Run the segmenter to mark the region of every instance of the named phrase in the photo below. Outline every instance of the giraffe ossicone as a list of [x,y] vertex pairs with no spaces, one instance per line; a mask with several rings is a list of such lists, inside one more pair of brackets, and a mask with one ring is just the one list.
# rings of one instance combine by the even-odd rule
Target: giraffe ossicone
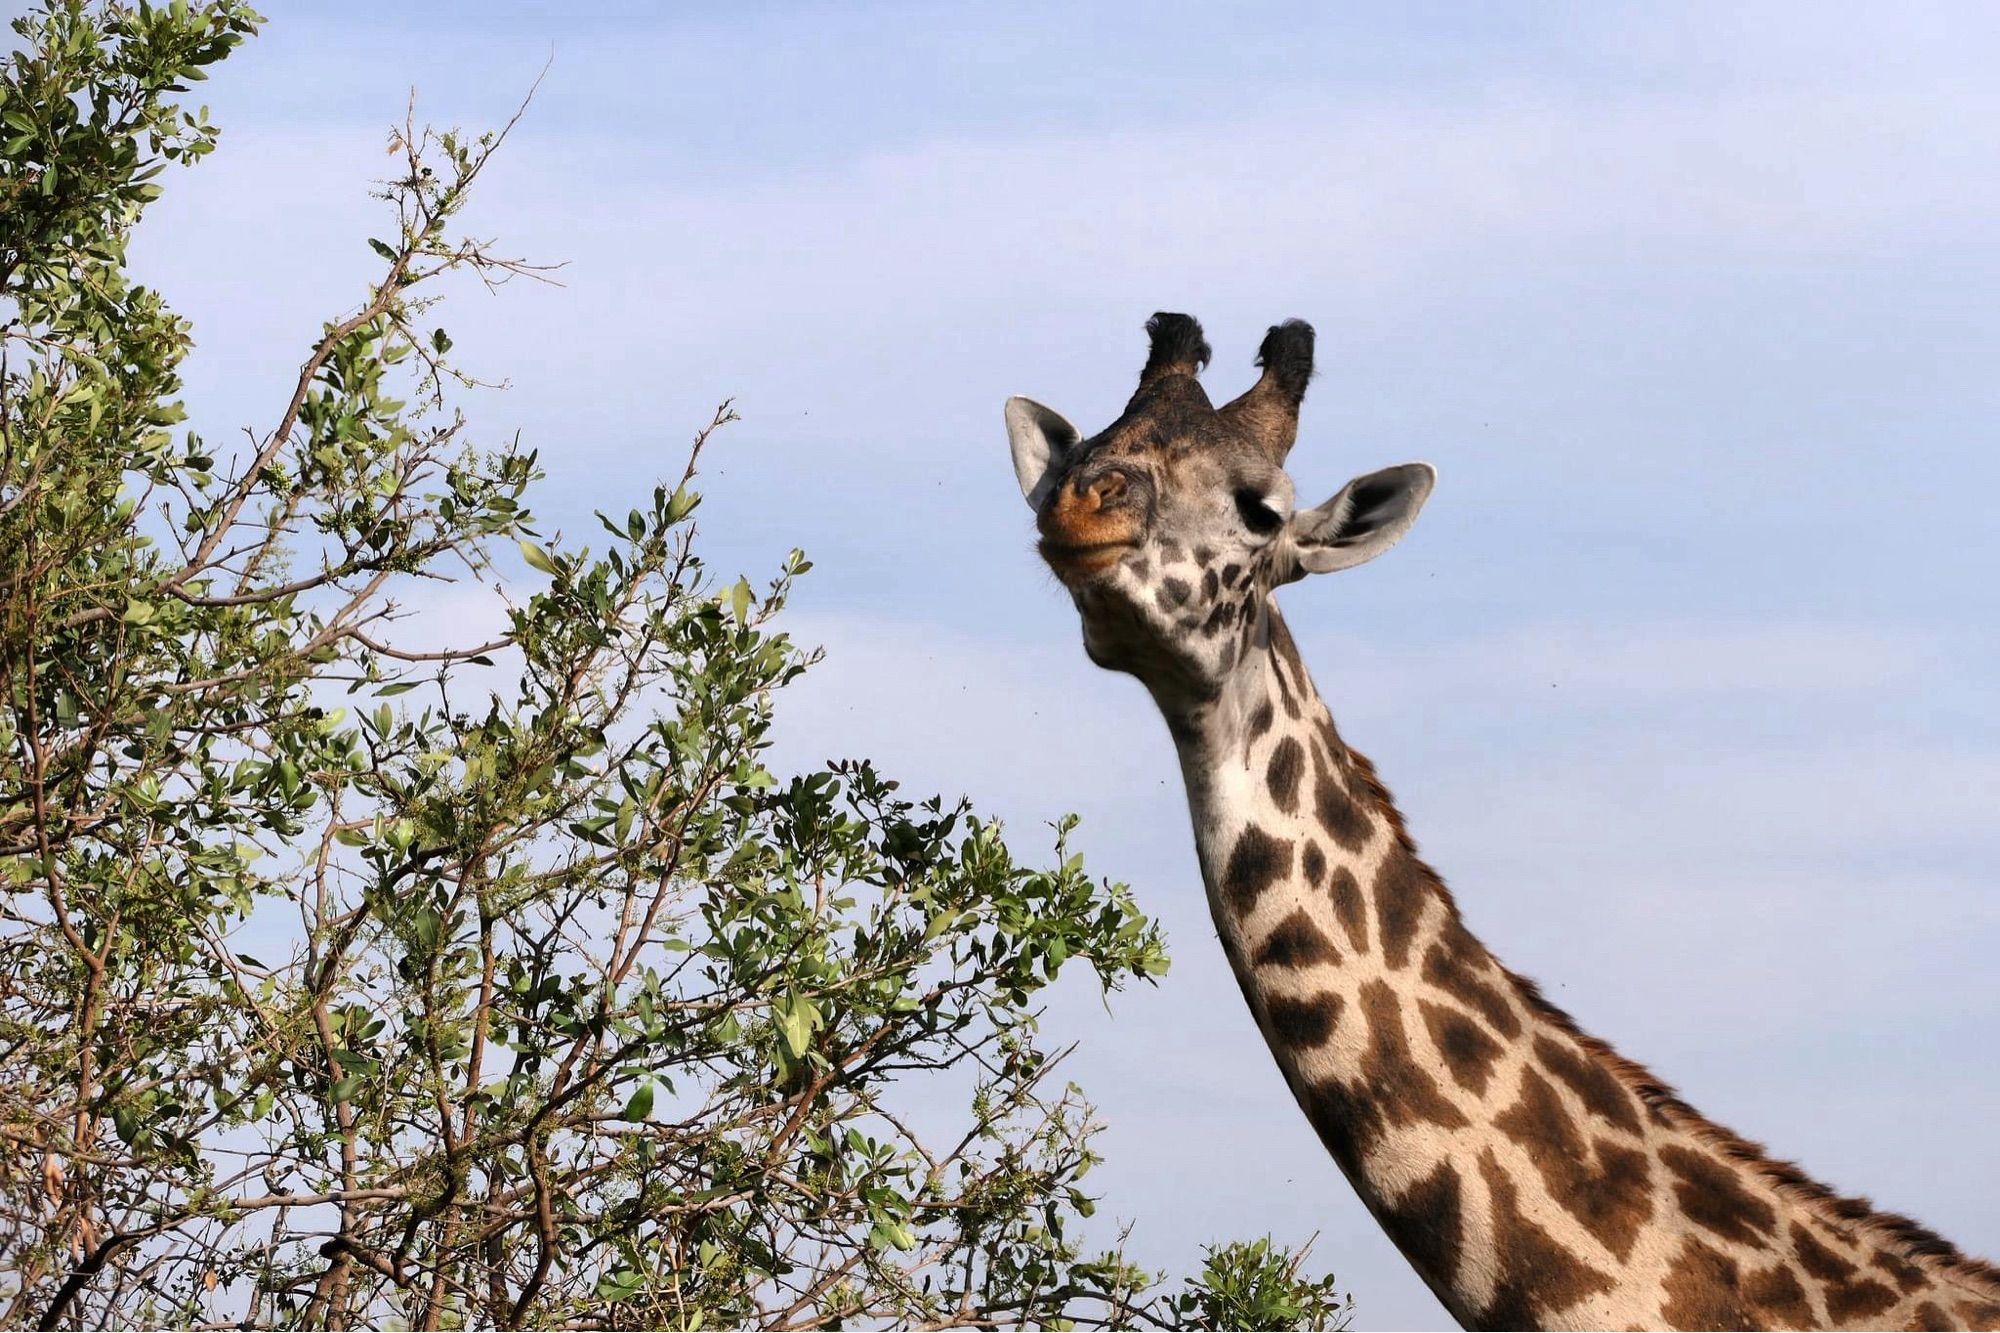
[[1088,438],[1051,408],[1017,397],[1004,410],[1018,482],[1036,514],[1041,554],[1076,602],[1090,659],[1140,679],[1161,709],[1180,756],[1206,894],[1226,953],[1287,1084],[1361,1200],[1449,1311],[1469,1328],[2000,1328],[2000,1272],[1906,1219],[1834,1193],[1697,1113],[1654,1077],[1581,1029],[1474,939],[1439,876],[1423,861],[1370,761],[1344,744],[1272,599],[1275,589],[1310,574],[1346,569],[1384,553],[1412,527],[1436,479],[1428,464],[1408,463],[1359,476],[1323,505],[1299,510],[1285,466],[1313,365],[1313,330],[1298,320],[1273,327],[1259,350],[1260,378],[1236,400],[1214,408],[1198,380],[1211,351],[1195,319],[1165,312],[1148,321],[1149,354],[1126,410]]

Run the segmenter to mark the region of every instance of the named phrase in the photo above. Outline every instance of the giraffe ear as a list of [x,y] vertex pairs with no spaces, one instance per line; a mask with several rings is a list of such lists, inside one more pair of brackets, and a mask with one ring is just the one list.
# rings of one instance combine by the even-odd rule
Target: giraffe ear
[[1428,463],[1410,463],[1377,471],[1352,480],[1326,504],[1295,514],[1289,528],[1300,574],[1331,572],[1363,564],[1390,549],[1411,527],[1435,484],[1436,470]]
[[1014,467],[1023,493],[1030,507],[1039,512],[1043,500],[1053,487],[1081,438],[1073,425],[1057,412],[1026,397],[1016,396],[1006,400],[1005,415]]

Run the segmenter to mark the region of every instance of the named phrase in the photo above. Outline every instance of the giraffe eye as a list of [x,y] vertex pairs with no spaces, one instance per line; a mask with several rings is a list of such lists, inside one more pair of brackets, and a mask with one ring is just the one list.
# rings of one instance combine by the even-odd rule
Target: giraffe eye
[[1271,508],[1264,493],[1250,489],[1239,489],[1234,492],[1234,499],[1241,521],[1251,532],[1261,536],[1268,536],[1276,532],[1284,521],[1283,516]]

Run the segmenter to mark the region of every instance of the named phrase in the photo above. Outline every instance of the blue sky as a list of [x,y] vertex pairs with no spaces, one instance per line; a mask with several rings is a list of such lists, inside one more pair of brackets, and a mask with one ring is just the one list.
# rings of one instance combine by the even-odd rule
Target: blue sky
[[[794,544],[815,557],[793,628],[831,653],[786,707],[785,760],[872,753],[914,789],[969,793],[1034,845],[1042,821],[1076,809],[1096,869],[1131,881],[1176,944],[1172,977],[1114,1004],[1068,995],[1051,1022],[1086,1041],[1074,1067],[1107,1118],[1104,1218],[1134,1220],[1134,1254],[1170,1266],[1222,1235],[1320,1236],[1318,1255],[1353,1285],[1363,1327],[1433,1326],[1444,1316],[1374,1230],[1292,1106],[1227,974],[1206,919],[1170,745],[1141,690],[1086,664],[1066,600],[1034,560],[999,421],[1005,395],[1030,392],[1094,430],[1124,402],[1153,309],[1197,313],[1217,350],[1211,392],[1234,395],[1264,326],[1294,314],[1318,325],[1322,360],[1291,469],[1309,503],[1357,472],[1416,457],[1439,465],[1441,486],[1412,537],[1376,566],[1288,593],[1287,610],[1345,733],[1375,758],[1480,934],[1576,1015],[1727,1124],[1990,1255],[2000,1250],[2000,1065],[1987,1054],[2000,1023],[2000,828],[1996,360],[2000,350],[2000,11],[1987,6],[1210,5],[431,6],[292,3],[206,87],[224,150],[171,187],[135,252],[198,331],[189,400],[211,435],[263,423],[319,321],[359,297],[387,128],[414,84],[426,118],[474,127],[501,122],[553,52],[543,89],[476,206],[475,227],[531,258],[568,261],[559,286],[459,292],[443,316],[469,366],[512,387],[470,405],[489,439],[520,429],[550,466],[540,512],[572,532],[667,469],[717,400],[734,395],[745,420],[717,444],[705,530],[716,568],[765,572]],[[427,605],[439,628],[491,614],[473,598]]]

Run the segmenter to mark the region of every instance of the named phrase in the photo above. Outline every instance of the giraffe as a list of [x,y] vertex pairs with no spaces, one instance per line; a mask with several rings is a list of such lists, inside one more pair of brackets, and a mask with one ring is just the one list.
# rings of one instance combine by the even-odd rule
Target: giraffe
[[1197,378],[1211,354],[1198,322],[1163,312],[1149,321],[1150,350],[1133,397],[1118,420],[1088,439],[1058,413],[1028,398],[1010,398],[1004,410],[1018,481],[1037,518],[1040,553],[1079,609],[1085,652],[1097,666],[1137,676],[1162,711],[1179,756],[1208,904],[1232,969],[1292,1094],[1368,1210],[1451,1314],[1468,1328],[2000,1328],[2000,1272],[1911,1221],[1837,1194],[1699,1114],[1646,1070],[1584,1031],[1471,935],[1442,879],[1425,863],[1371,762],[1343,742],[1273,599],[1275,590],[1308,574],[1348,569],[1380,555],[1407,532],[1434,486],[1434,469],[1414,462],[1359,476],[1318,508],[1298,509],[1285,467],[1313,363],[1313,329],[1299,320],[1272,327],[1259,350],[1260,378],[1236,400],[1214,409]]

